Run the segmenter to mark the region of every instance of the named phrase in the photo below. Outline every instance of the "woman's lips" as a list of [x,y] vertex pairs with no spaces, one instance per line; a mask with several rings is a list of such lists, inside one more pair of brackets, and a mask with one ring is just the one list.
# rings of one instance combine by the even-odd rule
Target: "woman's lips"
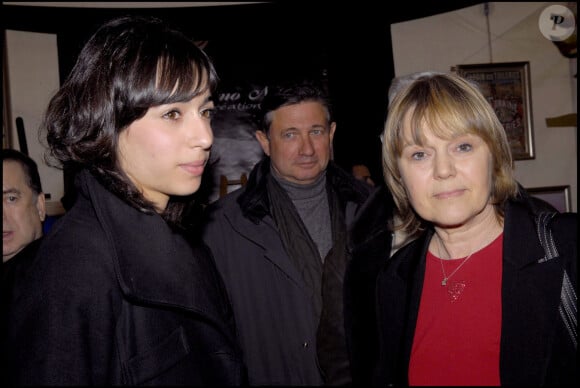
[[462,195],[464,192],[464,190],[462,189],[457,189],[459,190],[454,190],[437,193],[435,196],[436,197],[440,199],[444,199],[457,197]]
[[203,173],[205,167],[206,161],[200,161],[202,162],[197,162],[185,164],[181,164],[180,167],[182,168],[190,174],[196,176],[201,176]]

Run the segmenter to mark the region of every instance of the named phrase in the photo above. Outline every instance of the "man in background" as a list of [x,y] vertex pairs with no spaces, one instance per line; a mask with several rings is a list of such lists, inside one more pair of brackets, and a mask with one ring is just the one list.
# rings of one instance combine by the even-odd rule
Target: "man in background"
[[[34,160],[19,151],[11,149],[2,149],[3,167],[3,261],[0,282],[0,348],[4,347],[4,343],[10,304],[18,294],[18,287],[19,279],[26,276],[27,269],[35,256],[43,236],[43,222],[46,216],[45,207],[45,199],[37,166]],[[6,373],[4,359],[0,364],[0,381],[4,381],[4,377]]]
[[266,156],[253,168],[246,185],[209,205],[203,238],[211,248],[231,299],[251,385],[335,385],[358,384],[360,376],[369,376],[367,357],[377,351],[375,332],[367,329],[374,321],[374,281],[381,263],[388,258],[391,238],[388,222],[392,209],[391,197],[356,179],[332,161],[332,144],[337,125],[331,118],[330,102],[323,88],[313,83],[299,82],[271,88],[262,102],[262,119],[256,136]]
[[40,178],[36,162],[26,155],[14,149],[4,149],[2,153],[3,165],[3,264],[14,258],[23,251],[33,242],[38,240],[43,234],[43,228],[42,224],[46,216],[45,203],[45,198],[42,190]]
[[352,173],[355,178],[364,182],[368,184],[373,187],[375,186],[375,182],[373,180],[370,172],[368,168],[365,164],[354,164],[351,169]]

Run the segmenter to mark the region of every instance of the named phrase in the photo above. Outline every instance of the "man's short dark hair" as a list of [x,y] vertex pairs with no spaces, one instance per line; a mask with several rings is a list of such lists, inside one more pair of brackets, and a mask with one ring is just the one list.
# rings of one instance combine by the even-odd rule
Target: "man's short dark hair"
[[34,160],[25,154],[17,150],[13,149],[3,149],[2,153],[2,157],[3,161],[14,161],[19,163],[22,167],[24,171],[27,184],[35,194],[39,195],[42,191],[41,181],[37,164]]
[[260,129],[268,134],[272,119],[272,112],[281,107],[311,101],[319,102],[324,106],[327,112],[327,120],[331,123],[332,115],[332,106],[325,85],[320,81],[308,79],[302,80],[293,80],[282,82],[270,87],[261,104],[261,116]]

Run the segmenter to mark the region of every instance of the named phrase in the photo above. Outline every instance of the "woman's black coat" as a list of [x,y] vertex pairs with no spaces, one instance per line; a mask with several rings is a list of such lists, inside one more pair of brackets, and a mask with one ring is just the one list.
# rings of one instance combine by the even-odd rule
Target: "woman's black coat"
[[[542,386],[579,385],[576,344],[572,340],[560,315],[562,281],[565,268],[573,289],[577,294],[577,213],[559,213],[549,222],[559,255],[546,261],[546,254],[538,238],[534,212],[542,209],[523,192],[521,198],[509,202],[506,207],[503,233],[502,284],[501,300],[502,306],[500,356],[500,385],[523,386]],[[381,356],[377,364],[376,386],[408,386],[408,368],[416,324],[425,271],[425,258],[434,230],[429,228],[423,235],[398,251],[377,276],[377,309]]]
[[45,238],[35,259],[24,278],[20,279],[11,306],[6,346],[2,350],[7,372],[5,382],[20,385],[118,385],[241,385],[245,375],[235,335],[233,319],[221,280],[208,250],[201,246],[194,249],[157,214],[149,215],[139,212],[106,190],[92,175],[85,171],[79,175],[79,196],[73,207],[54,226]]

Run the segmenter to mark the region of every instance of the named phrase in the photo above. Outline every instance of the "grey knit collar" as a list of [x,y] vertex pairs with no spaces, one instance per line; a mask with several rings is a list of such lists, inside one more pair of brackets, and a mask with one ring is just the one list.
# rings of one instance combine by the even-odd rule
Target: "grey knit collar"
[[313,183],[307,184],[299,184],[291,182],[279,176],[275,170],[270,166],[271,173],[274,178],[287,193],[289,197],[292,201],[301,200],[312,198],[322,195],[326,195],[326,173],[321,174]]

